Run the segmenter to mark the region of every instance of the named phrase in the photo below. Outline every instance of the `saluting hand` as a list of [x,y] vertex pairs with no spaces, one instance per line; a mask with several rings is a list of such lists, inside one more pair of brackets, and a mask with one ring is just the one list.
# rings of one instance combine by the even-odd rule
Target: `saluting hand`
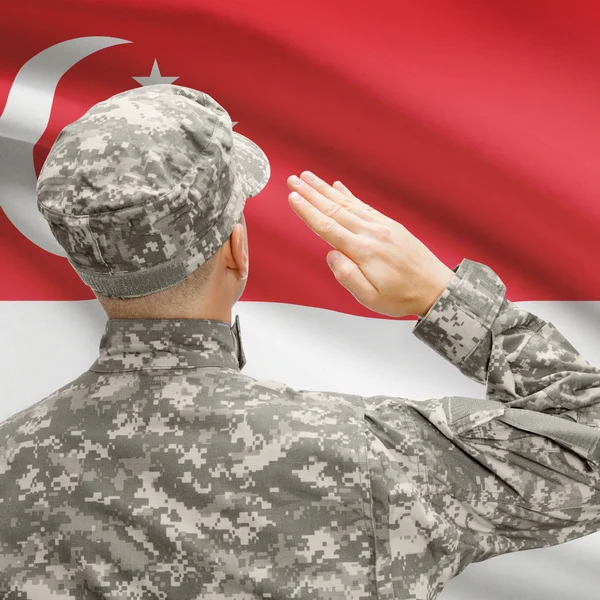
[[428,248],[402,225],[379,212],[357,198],[339,182],[334,182],[333,187],[306,170],[300,177],[292,176],[288,178],[288,186],[292,191],[289,195],[290,205],[299,217],[318,235],[335,248],[327,256],[327,261],[337,279],[361,304],[378,313],[396,317],[411,315],[424,316],[452,279],[454,272],[437,258]]

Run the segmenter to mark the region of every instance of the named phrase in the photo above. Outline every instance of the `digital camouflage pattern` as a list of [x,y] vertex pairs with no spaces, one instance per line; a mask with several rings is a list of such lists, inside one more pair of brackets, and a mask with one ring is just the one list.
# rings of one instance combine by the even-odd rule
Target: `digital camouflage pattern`
[[107,296],[136,297],[159,291],[179,283],[213,255],[226,241],[242,213],[246,199],[255,196],[265,187],[270,175],[269,162],[260,148],[250,140],[233,131],[230,116],[220,104],[203,92],[169,84],[158,84],[123,92],[95,105],[79,119],[63,129],[52,147],[40,173],[37,186],[38,206],[80,277],[93,289]]
[[238,325],[209,320],[109,321],[94,365],[78,379],[0,425],[0,595],[4,600],[62,599],[161,600],[222,599],[336,599],[432,600],[446,582],[471,563],[504,553],[561,543],[600,530],[600,449],[600,375],[553,326],[506,299],[504,284],[488,266],[465,259],[428,314],[415,325],[412,333],[486,388],[485,399],[450,397],[417,402],[408,399],[295,390],[282,383],[256,380],[241,373],[244,359]]

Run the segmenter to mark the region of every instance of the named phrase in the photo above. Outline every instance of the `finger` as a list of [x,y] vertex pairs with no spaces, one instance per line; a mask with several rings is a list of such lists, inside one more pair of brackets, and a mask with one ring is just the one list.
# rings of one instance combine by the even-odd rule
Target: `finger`
[[362,304],[367,305],[375,301],[379,291],[372,285],[364,275],[356,263],[340,252],[336,251],[332,251],[327,256],[327,261],[338,282],[344,287]]
[[291,176],[288,180],[288,187],[301,195],[323,214],[333,219],[345,228],[352,232],[357,234],[365,231],[365,225],[364,220],[352,213],[339,202],[332,201],[296,176]]
[[374,209],[356,197],[344,186],[344,190],[340,190],[333,187],[309,171],[305,171],[301,173],[300,178],[328,199],[341,205],[347,210],[361,219],[369,222],[373,222],[377,220],[378,214]]
[[350,198],[355,198],[354,194],[340,181],[336,181],[332,184],[332,188],[333,187],[342,193]]
[[326,182],[309,171],[303,171],[299,178],[326,198],[352,211],[360,206],[363,203],[352,195],[353,194],[348,195],[339,190],[335,189]]
[[323,239],[336,248],[340,250],[349,256],[354,256],[360,243],[360,237],[345,228],[330,217],[324,214],[297,192],[291,192],[289,196],[290,205],[295,212],[306,224],[309,228]]
[[364,220],[373,223],[381,223],[389,225],[390,223],[394,221],[382,213],[378,211],[369,205],[361,201],[343,184],[339,181],[335,181],[332,185],[336,189],[350,198],[353,198],[362,203],[363,210],[358,212],[357,215]]

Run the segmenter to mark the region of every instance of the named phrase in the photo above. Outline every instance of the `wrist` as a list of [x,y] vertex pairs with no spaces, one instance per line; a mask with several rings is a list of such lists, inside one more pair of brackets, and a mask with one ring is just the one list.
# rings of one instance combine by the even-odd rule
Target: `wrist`
[[419,318],[424,318],[430,311],[433,306],[443,293],[454,276],[455,275],[454,271],[446,267],[443,272],[432,284],[428,290],[423,296],[422,302],[419,311],[415,313]]

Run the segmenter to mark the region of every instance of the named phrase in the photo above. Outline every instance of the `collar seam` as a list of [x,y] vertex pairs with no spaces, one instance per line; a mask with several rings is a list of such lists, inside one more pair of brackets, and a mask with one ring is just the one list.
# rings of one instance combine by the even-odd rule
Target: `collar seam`
[[98,373],[119,373],[126,372],[149,371],[185,371],[212,368],[228,369],[239,372],[239,369],[233,366],[228,366],[220,364],[210,364],[208,365],[176,366],[168,367],[161,367],[149,365],[138,367],[128,368],[100,369],[92,367],[88,370],[91,372]]

